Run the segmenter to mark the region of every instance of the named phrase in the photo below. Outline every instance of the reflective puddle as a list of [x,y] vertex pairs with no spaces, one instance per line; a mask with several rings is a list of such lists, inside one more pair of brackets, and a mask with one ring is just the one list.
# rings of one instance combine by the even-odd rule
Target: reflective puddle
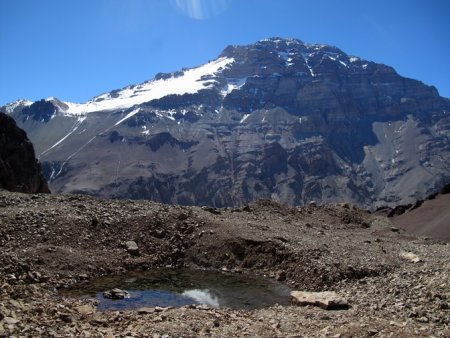
[[[87,283],[77,285],[70,289],[60,292],[64,295],[75,297],[94,297],[99,301],[98,310],[126,310],[158,306],[165,307],[169,306],[178,307],[193,304],[204,304],[216,308],[240,308],[249,309],[267,307],[275,304],[286,305],[290,303],[290,288],[283,284],[270,279],[238,274],[192,270],[181,270],[159,269],[151,272],[141,272],[129,273],[124,276],[107,276],[98,278]],[[129,298],[119,299],[109,299],[104,296],[104,292],[116,288],[129,292]]]

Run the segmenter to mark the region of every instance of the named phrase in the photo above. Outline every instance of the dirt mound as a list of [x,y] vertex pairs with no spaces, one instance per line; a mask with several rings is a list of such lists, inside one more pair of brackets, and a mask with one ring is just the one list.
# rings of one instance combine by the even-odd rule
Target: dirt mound
[[[108,337],[212,336],[216,337],[247,336],[281,337],[305,335],[309,337],[340,336],[366,337],[373,336],[420,337],[424,335],[448,336],[449,270],[449,251],[446,245],[417,239],[396,228],[384,217],[369,214],[348,204],[293,208],[265,200],[237,209],[224,209],[172,206],[142,201],[98,200],[87,196],[53,195],[26,195],[0,191],[0,335],[61,336],[87,337],[94,335]],[[282,281],[300,291],[336,291],[349,301],[350,309],[332,313],[316,308],[293,306],[278,306],[256,310],[213,309],[197,306],[169,309],[156,308],[144,311],[116,312],[97,312],[93,301],[63,297],[57,290],[101,275],[123,273],[127,271],[156,269],[160,267],[187,267],[268,276]],[[404,257],[418,257],[415,264]]]

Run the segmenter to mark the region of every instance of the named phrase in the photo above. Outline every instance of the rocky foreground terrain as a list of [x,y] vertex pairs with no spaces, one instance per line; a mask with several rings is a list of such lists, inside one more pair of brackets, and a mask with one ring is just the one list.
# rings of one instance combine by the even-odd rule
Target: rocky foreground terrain
[[[27,195],[0,191],[0,337],[307,337],[450,337],[450,323],[450,253],[448,244],[425,238],[416,238],[395,227],[383,216],[368,213],[347,204],[290,208],[265,200],[237,209],[222,209],[172,206],[141,201],[98,200],[87,196],[69,195]],[[254,310],[213,309],[202,306],[188,306],[181,308],[152,308],[136,311],[96,311],[95,302],[63,296],[59,289],[106,274],[117,274],[132,270],[148,270],[166,266],[219,270],[243,274],[266,275],[284,282],[300,291],[335,291],[349,302],[349,310],[330,311],[311,306],[278,306]],[[139,254],[128,252],[123,243],[135,240]]]

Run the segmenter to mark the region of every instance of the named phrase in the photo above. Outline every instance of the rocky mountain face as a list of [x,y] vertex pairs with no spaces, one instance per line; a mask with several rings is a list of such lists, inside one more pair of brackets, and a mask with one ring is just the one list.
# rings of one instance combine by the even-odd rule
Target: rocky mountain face
[[271,38],[245,46],[228,46],[217,59],[198,67],[167,74],[159,74],[151,81],[102,94],[83,104],[64,102],[54,98],[34,102],[18,101],[4,108],[28,134],[44,167],[45,174],[53,191],[91,194],[96,196],[152,200],[186,205],[237,206],[259,198],[269,198],[290,204],[303,204],[313,200],[320,202],[352,202],[366,208],[410,203],[426,197],[450,181],[450,100],[439,96],[437,90],[418,81],[402,77],[391,67],[348,55],[336,47],[305,43],[295,39]]
[[16,192],[33,193],[50,193],[47,184],[41,172],[41,168],[35,156],[33,146],[27,137],[25,132],[18,127],[13,119],[3,113],[0,113],[0,188]]

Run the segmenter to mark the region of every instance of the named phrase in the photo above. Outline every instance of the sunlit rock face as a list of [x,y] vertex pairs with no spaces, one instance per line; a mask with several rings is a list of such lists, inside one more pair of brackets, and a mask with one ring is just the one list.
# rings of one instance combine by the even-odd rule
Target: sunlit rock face
[[311,200],[322,202],[348,201],[370,209],[385,205],[405,204],[428,195],[450,181],[450,99],[440,97],[436,89],[415,80],[402,77],[391,67],[348,55],[336,47],[303,43],[295,39],[271,38],[246,46],[227,46],[217,59],[196,68],[158,75],[151,81],[103,94],[81,104],[51,98],[37,104],[27,101],[18,101],[5,108],[27,132],[35,147],[53,191],[84,193],[105,197],[148,199],[169,203],[222,206],[237,206],[258,198],[270,198],[290,204],[304,204]]

